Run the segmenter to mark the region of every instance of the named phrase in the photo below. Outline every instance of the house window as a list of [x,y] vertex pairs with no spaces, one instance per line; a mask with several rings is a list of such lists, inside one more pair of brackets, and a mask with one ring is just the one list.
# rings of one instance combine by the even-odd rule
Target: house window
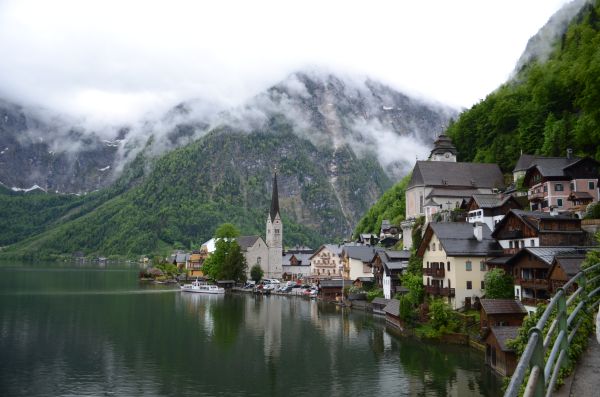
[[547,192],[548,190],[548,188],[546,184],[544,184],[543,187],[543,192]]
[[575,191],[575,184],[574,182],[570,182],[570,189],[571,191]]
[[261,257],[257,257],[257,264],[260,265],[261,263]]
[[450,271],[451,270],[451,266],[449,260],[447,263],[447,271]]
[[486,271],[486,266],[484,261],[482,261],[484,260],[480,261],[480,271]]
[[559,183],[555,184],[555,191],[564,191],[564,189],[562,183]]
[[484,290],[485,288],[485,281],[482,280],[481,283],[481,290]]
[[277,227],[275,230],[275,234],[279,234],[279,230]]
[[530,241],[530,246],[533,247],[535,246],[535,241],[536,240],[532,239]]
[[520,241],[521,245],[521,248],[525,247],[525,241],[523,240]]
[[513,248],[513,241],[509,241],[509,248]]
[[436,251],[436,244],[434,243],[432,243],[432,251]]
[[466,271],[471,271],[472,269],[472,265],[471,261],[466,261]]
[[558,207],[562,207],[563,205],[563,199],[559,198],[557,200],[557,205]]
[[466,289],[468,290],[472,290],[472,281],[466,281]]
[[588,181],[588,189],[591,190],[595,189],[595,182],[593,181]]

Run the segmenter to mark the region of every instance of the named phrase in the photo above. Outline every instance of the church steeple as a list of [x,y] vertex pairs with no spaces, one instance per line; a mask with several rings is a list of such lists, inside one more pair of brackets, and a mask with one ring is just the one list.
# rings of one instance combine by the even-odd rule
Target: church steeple
[[434,143],[434,147],[430,153],[429,160],[432,161],[443,161],[456,162],[457,150],[448,136],[444,134],[440,134],[437,138]]
[[270,216],[271,222],[274,222],[275,218],[279,212],[278,188],[277,179],[277,175],[276,170],[273,179],[273,186],[270,211]]

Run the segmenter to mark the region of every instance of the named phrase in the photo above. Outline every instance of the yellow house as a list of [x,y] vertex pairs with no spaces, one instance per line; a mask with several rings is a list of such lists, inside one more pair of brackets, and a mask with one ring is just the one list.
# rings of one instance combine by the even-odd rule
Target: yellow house
[[430,223],[427,227],[416,255],[423,257],[423,283],[427,295],[446,297],[451,306],[456,309],[472,304],[476,297],[482,297],[485,293],[484,277],[487,270],[486,261],[491,258],[502,254],[502,248],[491,236],[491,232],[487,225],[480,223],[461,223],[450,222],[446,223]]

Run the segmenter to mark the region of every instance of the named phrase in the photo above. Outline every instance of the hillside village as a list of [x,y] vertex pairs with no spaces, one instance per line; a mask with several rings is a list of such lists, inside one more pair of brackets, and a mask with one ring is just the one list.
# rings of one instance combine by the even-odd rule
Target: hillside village
[[[440,134],[428,159],[416,162],[406,192],[406,218],[400,225],[392,225],[385,219],[378,234],[359,234],[355,241],[338,244],[325,244],[315,249],[299,246],[283,249],[284,227],[280,213],[276,173],[273,178],[271,205],[266,221],[265,236],[241,236],[236,239],[248,264],[247,279],[252,265],[260,265],[265,278],[318,286],[318,297],[325,301],[343,302],[352,295],[359,308],[362,291],[375,291],[382,297],[374,299],[370,307],[386,316],[390,323],[402,328],[397,297],[408,292],[401,279],[413,257],[422,262],[422,286],[426,296],[444,299],[452,309],[460,311],[479,310],[481,343],[486,346],[486,362],[503,375],[510,375],[516,364],[515,354],[506,345],[507,340],[515,338],[525,315],[534,312],[538,304],[547,302],[555,291],[580,270],[587,253],[595,247],[594,235],[600,228],[600,220],[581,220],[600,197],[599,181],[600,163],[590,158],[575,157],[570,149],[563,157],[545,157],[522,154],[513,172],[512,179],[506,183],[498,164],[457,162],[457,151],[449,137]],[[215,239],[210,239],[198,250],[191,253],[177,252],[170,257],[172,263],[186,269],[189,277],[203,277],[202,264],[215,250]],[[486,299],[485,274],[495,268],[503,269],[514,280],[514,299]],[[226,280],[222,285],[233,285],[236,280]]]

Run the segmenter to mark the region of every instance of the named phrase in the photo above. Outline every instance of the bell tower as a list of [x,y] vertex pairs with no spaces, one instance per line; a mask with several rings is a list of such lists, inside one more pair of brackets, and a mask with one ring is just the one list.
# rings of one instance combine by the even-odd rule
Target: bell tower
[[282,276],[283,233],[283,226],[280,214],[278,195],[277,173],[275,171],[273,179],[273,186],[270,210],[267,218],[266,227],[266,244],[269,252],[268,259],[267,269],[263,269],[267,278],[281,278]]

